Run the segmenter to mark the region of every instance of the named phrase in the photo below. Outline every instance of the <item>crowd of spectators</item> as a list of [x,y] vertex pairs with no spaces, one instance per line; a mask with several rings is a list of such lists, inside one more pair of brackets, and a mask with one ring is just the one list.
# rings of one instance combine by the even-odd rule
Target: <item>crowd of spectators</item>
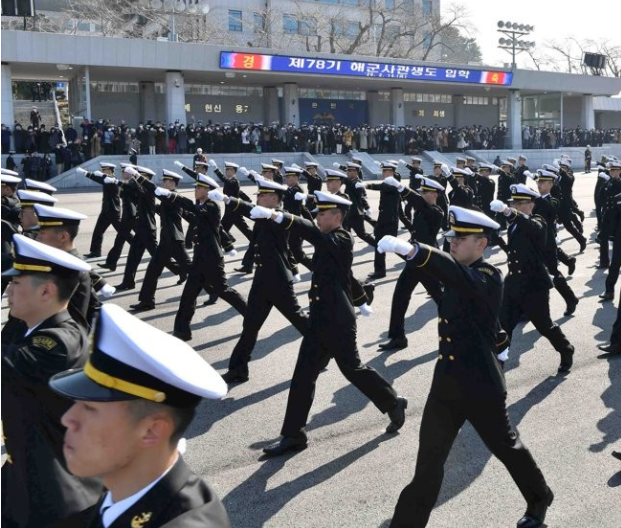
[[[300,127],[246,123],[192,123],[187,125],[172,123],[167,126],[159,122],[140,123],[136,128],[128,125],[123,121],[116,125],[103,119],[92,121],[86,120],[76,128],[71,125],[64,127],[64,136],[57,126],[49,126],[39,122],[36,115],[31,115],[31,123],[27,128],[16,122],[12,130],[2,124],[2,153],[9,152],[12,138],[15,153],[30,153],[30,158],[42,157],[41,161],[32,163],[41,180],[52,172],[61,173],[99,155],[126,155],[134,148],[138,154],[178,154],[193,153],[200,147],[205,154],[216,153],[308,151],[312,154],[341,154],[352,150],[377,154],[389,153],[415,155],[423,151],[462,152],[468,149],[504,149],[508,130],[502,125],[489,127],[477,125],[467,127],[411,126],[398,127],[390,125],[352,127],[343,125],[304,125]],[[565,129],[561,135],[559,128],[524,126],[522,136],[524,149],[599,146],[605,143],[621,143],[620,129],[602,130]]]

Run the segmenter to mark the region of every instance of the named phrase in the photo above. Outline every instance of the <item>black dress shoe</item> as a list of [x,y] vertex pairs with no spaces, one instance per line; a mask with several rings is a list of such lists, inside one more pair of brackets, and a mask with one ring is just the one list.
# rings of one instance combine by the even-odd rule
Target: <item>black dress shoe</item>
[[543,526],[548,507],[552,504],[554,497],[553,491],[548,488],[548,495],[540,500],[531,504],[528,504],[526,512],[522,518],[517,523],[517,528],[538,528]]
[[398,397],[394,409],[388,412],[388,415],[391,420],[390,424],[386,427],[386,433],[392,434],[397,432],[403,425],[405,421],[405,410],[408,405],[408,400],[403,397]]
[[241,266],[243,267],[234,268],[234,272],[235,271],[242,274],[251,274],[253,270],[250,268],[245,267]]
[[408,347],[408,342],[407,338],[392,338],[389,342],[385,343],[379,345],[379,348],[385,351],[390,350],[400,350]]
[[107,263],[98,263],[97,266],[103,269],[106,269],[114,272],[115,270],[116,272],[116,265],[112,265]]
[[386,273],[384,272],[373,272],[367,276],[367,280],[372,280],[381,279],[386,277]]
[[122,291],[126,291],[135,289],[135,283],[129,284],[122,283],[115,287],[117,292]]
[[599,345],[597,347],[598,349],[604,352],[611,354],[621,354],[621,345],[618,343],[609,343],[611,344]]
[[603,263],[605,264],[599,263],[596,266],[597,269],[607,269],[609,268],[609,264]]
[[573,275],[574,271],[575,273],[576,265],[576,259],[575,257],[571,259],[568,265],[568,275]]
[[183,284],[187,279],[187,274],[182,273],[182,274],[179,275],[179,278],[176,284],[179,285]]
[[599,294],[599,298],[603,301],[601,302],[613,300],[614,298],[614,292],[611,292],[607,291],[600,295]]
[[583,253],[585,250],[587,246],[587,242],[586,239],[583,238],[583,239],[579,241],[580,247],[580,253]]
[[564,313],[565,316],[569,316],[573,314],[574,313],[579,302],[580,301],[576,298],[575,300],[567,304],[566,310]]
[[186,333],[177,331],[173,331],[173,336],[181,340],[186,342],[191,340],[192,338],[192,334],[190,333]]
[[131,305],[130,304],[130,309],[135,312],[142,312],[149,311],[155,309],[155,304],[151,303],[139,302],[139,303]]
[[612,456],[619,460],[621,460],[621,452],[619,451],[614,451],[610,454],[612,454]]
[[247,373],[241,373],[237,371],[227,371],[222,377],[227,384],[239,383],[243,383],[249,381],[249,377]]
[[572,346],[571,349],[565,351],[560,353],[561,357],[561,361],[558,369],[558,373],[568,373],[573,365],[573,359],[574,351]]
[[283,436],[280,441],[264,448],[263,451],[265,455],[271,457],[280,456],[289,451],[300,451],[306,449],[308,444],[306,437],[293,437]]
[[363,284],[363,288],[367,297],[367,305],[371,306],[372,303],[374,299],[375,284],[371,283]]
[[219,297],[216,295],[211,295],[205,302],[204,300],[203,306],[207,306],[214,305],[217,301]]
[[101,254],[99,253],[90,252],[92,253],[85,254],[84,257],[86,259],[97,258],[101,257]]

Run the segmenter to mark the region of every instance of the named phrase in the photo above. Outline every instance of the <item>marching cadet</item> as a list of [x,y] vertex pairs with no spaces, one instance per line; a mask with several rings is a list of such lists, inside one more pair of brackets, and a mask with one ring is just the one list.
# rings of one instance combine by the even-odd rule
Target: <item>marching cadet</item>
[[[128,189],[120,185],[120,198],[122,205],[122,209],[120,221],[121,230],[117,229],[117,233],[112,247],[109,252],[104,263],[97,263],[98,267],[112,271],[116,271],[118,260],[120,259],[123,247],[126,242],[131,245],[134,239],[134,235],[132,232],[135,226],[137,213],[137,196]],[[126,182],[132,179],[132,173],[128,170],[134,166],[126,163],[121,163],[122,173],[122,179]],[[104,175],[102,182],[104,188],[112,185],[117,186],[116,178],[112,175]]]
[[[394,178],[390,177],[383,180],[386,184],[395,186],[401,194],[402,199],[412,206],[414,211],[413,228],[411,232],[412,240],[416,240],[433,247],[437,247],[437,235],[442,226],[444,214],[437,204],[438,195],[444,192],[444,188],[434,180],[418,175],[415,177],[420,181],[418,192],[406,187]],[[436,303],[440,301],[442,290],[440,282],[435,278],[425,273],[418,267],[414,265],[412,260],[407,260],[405,265],[396,283],[393,295],[388,335],[389,341],[378,346],[385,351],[402,349],[408,347],[408,341],[405,334],[405,317],[412,294],[420,281]]]
[[599,231],[601,226],[601,211],[602,205],[601,201],[602,193],[602,189],[605,185],[607,180],[602,177],[602,172],[604,175],[608,175],[607,165],[608,159],[606,156],[602,155],[599,163],[597,168],[598,170],[598,178],[594,190],[594,201],[596,213],[597,221],[596,231]]
[[466,163],[467,161],[465,157],[457,156],[455,159],[456,164],[456,168],[463,169],[466,167]]
[[518,165],[515,171],[515,183],[521,184],[525,185],[528,177],[525,173],[530,172],[527,163],[526,165],[527,159],[525,156],[520,154],[518,157]]
[[559,220],[565,228],[578,242],[580,246],[580,253],[585,251],[587,243],[586,239],[582,234],[583,228],[579,219],[573,211],[573,185],[575,179],[571,170],[571,161],[567,158],[561,158],[559,165],[559,177],[557,184],[560,191],[558,215]]
[[74,475],[85,477],[100,477],[107,491],[94,506],[57,524],[58,528],[76,527],[93,528],[101,527],[172,528],[195,526],[214,528],[230,528],[230,523],[224,507],[210,486],[190,470],[180,453],[179,441],[195,416],[197,407],[203,398],[218,400],[226,394],[226,385],[217,373],[189,346],[132,316],[116,305],[105,305],[96,323],[90,357],[82,369],[62,372],[54,376],[50,382],[51,389],[70,406],[61,419],[65,428],[63,451],[67,466]]
[[[138,312],[153,310],[155,306],[155,295],[159,278],[164,270],[166,263],[173,259],[180,267],[180,277],[176,285],[182,284],[187,278],[191,264],[191,260],[184,246],[184,236],[180,209],[172,202],[165,200],[161,200],[160,206],[156,208],[160,216],[160,239],[154,256],[149,262],[139,296],[139,303],[129,306],[133,311]],[[174,172],[163,168],[161,187],[174,192],[184,177]],[[138,182],[149,192],[155,193],[157,186],[151,181],[147,179],[142,179]]]
[[466,163],[465,168],[467,168],[473,172],[471,173],[476,173],[478,172],[478,168],[476,164],[476,158],[475,158],[471,156],[466,156]]
[[182,209],[186,218],[195,225],[194,234],[194,249],[193,258],[180,300],[179,309],[175,318],[173,335],[184,341],[192,340],[190,325],[196,309],[196,300],[202,288],[227,302],[243,316],[245,316],[247,307],[246,302],[236,290],[230,287],[225,275],[223,253],[220,236],[221,230],[220,220],[222,216],[217,202],[208,198],[208,191],[219,188],[218,183],[206,174],[197,174],[195,189],[196,203],[176,192],[159,187],[154,192],[163,201],[169,201]]
[[496,186],[495,182],[490,177],[494,169],[494,166],[486,163],[481,163],[475,175],[476,185],[477,191],[474,197],[474,205],[491,218],[494,218],[494,213],[490,210],[490,205],[495,196]]
[[[515,183],[515,181],[511,173],[512,166],[510,160],[503,160],[500,164],[498,174],[497,195],[497,199],[508,205],[511,194],[510,186]],[[506,217],[501,214],[496,214],[496,221],[499,223],[501,231],[506,229]]]
[[[228,383],[243,383],[249,380],[248,365],[260,331],[273,307],[277,308],[304,337],[308,330],[308,317],[299,305],[293,287],[293,278],[288,259],[288,250],[286,233],[272,222],[260,219],[255,221],[252,238],[255,244],[255,256],[257,267],[248,298],[248,307],[243,322],[242,333],[232,353],[227,371],[222,377]],[[258,183],[257,205],[281,211],[283,197],[287,192],[288,187],[272,181],[259,179]],[[224,201],[227,206],[248,217],[255,204],[227,196],[216,189],[208,192],[210,200]]]
[[[38,220],[37,241],[52,247],[65,251],[75,257],[81,258],[74,243],[79,231],[80,220],[86,220],[87,216],[68,209],[35,204],[34,206]],[[101,293],[104,298],[111,298],[115,292],[114,286],[108,285],[104,279],[91,269],[88,273],[80,273],[78,286],[71,297],[68,309],[71,317],[88,331],[96,311],[100,308],[101,304],[97,297],[96,293]]]
[[[228,196],[240,199],[248,202],[251,199],[241,190],[239,181],[236,177],[237,170],[239,169],[239,165],[232,162],[225,161],[225,175],[219,169],[215,160],[210,159],[209,164],[213,171],[223,184],[223,193]],[[235,225],[242,234],[250,241],[251,234],[251,230],[241,215],[233,211],[231,207],[226,206],[224,215],[221,222],[222,228],[230,234],[231,227]]]
[[453,205],[469,209],[472,208],[473,204],[474,193],[471,187],[467,184],[466,179],[469,175],[468,171],[464,169],[453,167],[450,174],[447,178],[448,183],[451,185],[452,189],[449,193],[449,202]]
[[332,173],[334,175],[327,177],[339,182],[339,187],[342,182],[345,187],[345,192],[348,198],[352,203],[344,223],[344,227],[348,230],[353,230],[357,236],[371,246],[376,247],[375,239],[372,234],[366,232],[364,225],[364,220],[365,216],[371,217],[371,211],[366,192],[364,188],[356,185],[361,182],[360,176],[362,173],[362,167],[356,163],[348,162],[346,166],[346,179]]
[[559,177],[554,173],[543,169],[538,169],[536,180],[539,192],[541,196],[535,199],[535,206],[532,214],[542,217],[546,223],[547,231],[544,259],[548,271],[553,278],[553,285],[566,302],[566,310],[563,315],[569,316],[574,313],[579,301],[558,267],[559,256],[559,252],[556,240],[556,224],[558,205],[558,201],[550,194],[554,184]]
[[279,159],[271,159],[272,166],[276,168],[273,172],[273,180],[281,184],[285,183],[285,179],[283,173],[284,165],[284,161]]
[[621,266],[621,194],[615,195],[615,205],[612,210],[609,205],[606,212],[607,231],[611,234],[609,235],[613,242],[612,259],[610,263],[608,274],[605,283],[605,291],[599,296],[602,302],[613,300],[615,287]]
[[377,243],[380,250],[398,252],[443,283],[444,291],[439,307],[439,352],[429,396],[422,416],[419,447],[414,478],[401,492],[391,524],[393,528],[426,526],[442,485],[443,468],[455,438],[467,419],[490,450],[506,467],[527,502],[526,514],[517,522],[518,528],[536,528],[542,526],[547,510],[554,497],[531,454],[509,422],[506,405],[506,386],[500,363],[496,357],[498,318],[502,297],[502,276],[500,271],[482,258],[492,231],[500,228],[498,224],[480,212],[451,206],[449,210],[451,230],[445,234],[452,240],[450,254],[417,242],[410,244],[395,237],[387,237]]
[[[409,188],[413,190],[418,190],[419,185],[421,180],[416,178],[417,175],[423,176],[424,172],[421,166],[423,160],[419,157],[412,157],[410,163],[403,161],[403,163],[410,172]],[[404,213],[409,220],[412,220],[414,213],[412,206],[407,202],[404,208]]]
[[[439,161],[434,161],[433,166],[433,173],[428,177],[434,180],[446,189],[448,185],[447,176],[444,170],[446,166],[446,172],[449,173],[448,167]],[[446,191],[439,194],[437,203],[444,213],[444,223],[443,228],[448,229],[448,201]]]
[[257,206],[251,210],[251,218],[272,220],[280,229],[297,231],[303,238],[315,246],[313,275],[309,292],[310,302],[309,330],[303,339],[291,384],[286,412],[280,441],[263,449],[267,456],[279,456],[290,450],[301,450],[307,448],[307,437],[304,430],[313,400],[317,378],[333,356],[346,378],[360,390],[384,413],[388,413],[391,420],[386,432],[393,433],[401,428],[405,420],[406,399],[398,396],[390,384],[373,369],[361,363],[356,344],[356,320],[351,297],[351,270],[353,259],[353,238],[341,225],[351,202],[337,195],[316,191],[318,212],[317,225],[307,220],[269,208]]
[[[1,221],[2,225],[1,236],[2,245],[1,254],[2,259],[1,262],[3,272],[12,267],[13,259],[13,252],[12,239],[13,235],[19,233],[20,227],[20,202],[17,196],[17,187],[21,181],[16,172],[6,169],[2,169],[1,180],[1,188],[2,192],[1,205]],[[2,295],[8,284],[9,279],[2,277]]]
[[2,400],[3,438],[7,453],[7,459],[2,468],[2,525],[7,527],[40,528],[83,510],[95,504],[101,492],[99,481],[73,476],[66,468],[66,462],[63,456],[63,429],[60,416],[69,408],[69,403],[55,394],[47,385],[50,377],[67,369],[82,367],[88,359],[88,338],[85,328],[72,319],[68,311],[69,301],[78,285],[80,273],[89,273],[89,264],[65,252],[17,234],[14,236],[15,260],[11,269],[3,273],[3,277],[13,278],[7,289],[10,316],[17,323],[2,330]]
[[308,198],[306,202],[306,206],[313,217],[317,216],[311,212],[316,207],[314,196],[314,192],[318,190],[321,191],[323,186],[323,181],[318,172],[318,163],[314,162],[307,162],[304,163],[304,168],[301,174],[302,177],[306,179],[307,183],[307,192]]
[[[374,184],[366,184],[359,182],[355,184],[356,188],[380,191],[380,200],[378,217],[374,232],[374,237],[376,241],[387,235],[392,235],[396,236],[398,232],[398,228],[401,199],[399,191],[393,186],[384,183]],[[375,250],[374,271],[368,277],[369,281],[386,277],[386,255]],[[381,164],[382,172],[382,180],[391,176],[395,177],[398,173],[396,171],[397,167],[394,163],[385,162]]]
[[600,192],[600,221],[599,225],[600,229],[597,238],[600,244],[600,258],[598,268],[604,269],[608,268],[610,263],[609,250],[609,241],[613,233],[616,204],[616,196],[621,190],[621,163],[616,161],[608,162],[608,178],[601,178],[607,180]]
[[117,233],[123,237],[125,241],[131,244],[133,237],[130,230],[121,222],[121,202],[119,186],[113,183],[105,183],[105,177],[114,178],[115,165],[107,162],[100,162],[101,171],[89,172],[79,166],[76,170],[78,173],[83,175],[90,180],[102,185],[102,202],[101,211],[98,217],[92,236],[89,254],[85,255],[85,258],[96,258],[101,256],[103,239],[106,231],[111,225]]
[[504,290],[500,314],[500,324],[511,340],[513,329],[525,316],[543,336],[548,339],[561,358],[558,373],[568,373],[573,363],[574,349],[559,326],[553,322],[550,315],[549,294],[552,284],[545,260],[547,229],[545,220],[540,216],[533,214],[536,199],[541,197],[539,193],[522,184],[511,185],[512,197],[512,208],[497,199],[491,205],[493,211],[505,214],[508,222],[508,274],[504,284]]
[[[311,216],[304,204],[307,198],[299,184],[299,177],[302,171],[301,169],[293,167],[285,167],[285,180],[288,188],[283,197],[283,209],[292,215],[303,217],[313,220]],[[291,264],[303,264],[308,270],[312,271],[312,260],[307,256],[302,247],[302,239],[295,233],[287,233],[288,243],[293,260]],[[293,274],[298,276],[298,273]]]
[[34,208],[35,204],[39,204],[51,206],[58,202],[57,198],[42,192],[23,190],[21,189],[16,192],[20,202],[20,220],[22,228],[22,234],[30,238],[35,239],[38,233],[38,222]]

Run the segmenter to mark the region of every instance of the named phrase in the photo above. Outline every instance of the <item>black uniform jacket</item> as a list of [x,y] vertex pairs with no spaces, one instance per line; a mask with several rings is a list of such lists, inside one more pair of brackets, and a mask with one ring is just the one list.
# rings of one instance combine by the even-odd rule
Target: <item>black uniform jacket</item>
[[114,217],[120,216],[121,212],[121,203],[119,186],[114,183],[110,183],[108,184],[104,183],[105,176],[99,176],[89,171],[86,175],[87,178],[100,184],[103,186],[101,214]]
[[[173,202],[162,199],[156,209],[160,216],[160,243],[178,241],[183,242],[185,239],[182,224],[181,210]],[[151,181],[147,179],[142,179],[141,184],[147,192],[154,193],[157,186]]]
[[[228,178],[224,176],[220,169],[217,168],[213,171],[223,184],[223,188],[222,192],[226,195],[230,197],[240,198],[245,201],[250,201],[250,199],[241,189],[239,181],[235,176]],[[232,210],[231,205],[227,204],[225,207],[225,211]]]
[[155,209],[155,197],[153,193],[149,191],[140,184],[149,181],[145,176],[140,175],[135,178],[125,181],[121,181],[120,184],[124,192],[127,192],[135,196],[136,202],[136,227],[139,227],[154,231],[156,230]]
[[347,197],[352,203],[349,209],[348,215],[351,217],[357,217],[364,216],[366,210],[370,208],[367,197],[366,190],[363,188],[356,188],[356,183],[361,183],[360,179],[356,177],[355,179],[349,179],[344,180],[345,190]]
[[449,254],[421,243],[413,259],[414,263],[443,283],[444,291],[438,307],[439,323],[439,354],[434,373],[431,391],[439,398],[473,400],[501,395],[507,391],[500,365],[496,359],[498,330],[497,319],[502,298],[503,284],[502,274],[498,269],[481,259],[468,266],[457,263]]
[[103,488],[95,479],[80,479],[73,476],[66,469],[62,448],[65,429],[59,420],[73,403],[49,389],[48,381],[54,374],[84,365],[88,356],[88,337],[86,331],[71,318],[66,309],[45,320],[25,338],[27,327],[25,323],[14,319],[16,323],[2,331],[2,412],[4,440],[8,458],[2,469],[2,521],[23,528],[39,528],[92,506],[98,499]]
[[[126,528],[130,527],[151,528],[231,528],[225,508],[210,486],[191,471],[180,456],[178,460],[164,477],[140,499],[113,522],[109,528]],[[103,500],[103,496],[99,503],[85,511],[49,528],[99,528],[100,507]]]
[[366,189],[380,191],[380,197],[378,218],[377,219],[378,225],[383,225],[398,224],[399,218],[401,196],[397,188],[382,182],[383,183],[371,184],[366,184]]
[[556,228],[557,214],[559,202],[549,194],[544,197],[535,198],[535,206],[533,210],[533,216],[541,217],[545,223],[546,227],[545,249],[544,253],[547,258],[552,258],[556,259],[557,250],[556,235]]
[[412,227],[411,231],[412,239],[425,244],[437,247],[437,236],[443,221],[444,213],[438,205],[429,205],[419,193],[409,188],[405,188],[401,195],[403,200],[413,207],[415,211],[412,223]]

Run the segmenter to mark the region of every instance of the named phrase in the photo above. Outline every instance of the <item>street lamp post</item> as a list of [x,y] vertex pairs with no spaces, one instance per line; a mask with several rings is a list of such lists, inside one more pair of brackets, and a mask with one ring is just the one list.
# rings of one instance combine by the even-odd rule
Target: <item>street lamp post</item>
[[512,55],[512,63],[511,68],[516,69],[516,55],[521,52],[534,48],[535,42],[519,40],[520,37],[524,37],[528,35],[534,30],[534,26],[509,22],[499,21],[497,25],[499,29],[497,31],[507,36],[509,38],[500,38],[498,47],[508,52]]

